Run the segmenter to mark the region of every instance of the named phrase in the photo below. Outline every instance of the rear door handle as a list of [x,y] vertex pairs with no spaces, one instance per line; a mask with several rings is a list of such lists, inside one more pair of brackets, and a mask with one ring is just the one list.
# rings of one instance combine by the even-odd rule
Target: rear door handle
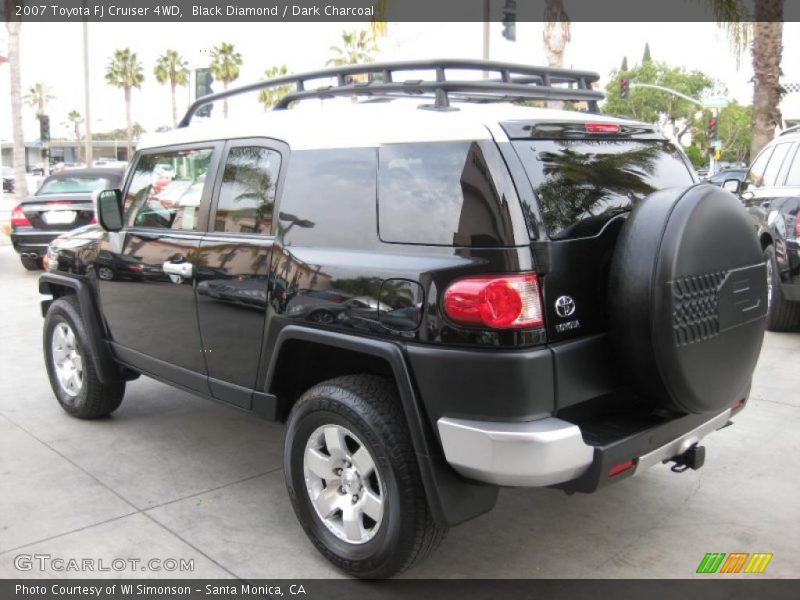
[[174,263],[166,260],[162,265],[164,273],[170,275],[176,275],[185,279],[193,277],[193,265],[189,262]]

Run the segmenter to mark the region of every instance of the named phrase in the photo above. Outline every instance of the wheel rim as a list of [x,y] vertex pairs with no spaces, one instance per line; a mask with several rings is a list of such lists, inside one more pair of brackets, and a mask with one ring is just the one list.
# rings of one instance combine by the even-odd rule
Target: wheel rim
[[772,261],[767,257],[766,264],[767,290],[767,299],[768,303],[767,306],[770,307],[772,303],[773,291],[773,268]]
[[66,322],[60,322],[54,328],[51,340],[51,352],[57,381],[62,390],[73,399],[79,394],[83,384],[83,362],[75,335],[71,327]]
[[110,269],[106,267],[101,267],[98,271],[98,276],[100,279],[107,280],[111,280],[113,277],[113,271]]
[[339,539],[352,544],[363,544],[372,539],[379,530],[384,514],[385,496],[384,487],[374,459],[364,444],[349,430],[338,425],[329,424],[317,428],[307,441],[303,461],[304,475],[308,494],[312,505],[320,519],[331,532]]

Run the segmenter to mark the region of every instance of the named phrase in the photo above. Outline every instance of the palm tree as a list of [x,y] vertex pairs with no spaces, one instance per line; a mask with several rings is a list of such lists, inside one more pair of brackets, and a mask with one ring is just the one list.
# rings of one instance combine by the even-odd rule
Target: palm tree
[[28,92],[23,99],[28,106],[36,109],[36,114],[37,118],[46,114],[46,106],[48,101],[55,99],[55,96],[50,92],[50,88],[41,83],[36,83],[31,87],[29,88]]
[[[293,85],[283,85],[262,90],[258,96],[258,100],[264,105],[264,109],[267,110],[273,106],[284,96],[292,91]],[[275,65],[266,70],[264,74],[266,79],[271,79],[287,75],[288,71],[285,64],[279,66]]]
[[[239,77],[242,60],[241,54],[235,51],[234,45],[223,42],[219,45],[211,50],[211,62],[209,66],[215,79],[221,81],[225,90],[227,90],[229,84]],[[223,102],[223,109],[224,117],[228,118],[228,102],[226,98]]]
[[[571,30],[570,21],[564,7],[564,0],[545,0],[545,8],[543,32],[543,39],[549,67],[563,68],[565,47],[571,38]],[[562,108],[564,102],[557,101],[547,103],[551,108]]]
[[176,50],[168,49],[165,53],[158,58],[154,70],[154,74],[158,82],[162,84],[169,82],[171,91],[172,113],[173,127],[177,126],[176,87],[189,85],[189,71],[187,67],[188,64]]
[[342,32],[342,46],[331,46],[330,49],[336,55],[326,62],[327,65],[340,66],[357,64],[370,62],[374,61],[373,54],[377,49],[377,45],[373,37],[365,30],[360,31]]
[[755,0],[753,22],[746,22],[747,16],[739,0],[709,0],[719,25],[727,30],[737,56],[741,57],[745,49],[749,46],[752,60],[754,93],[753,104],[751,157],[755,157],[760,151],[774,136],[775,128],[780,122],[779,104],[783,90],[780,83],[782,53],[783,13],[783,0]]
[[74,133],[75,140],[79,142],[81,138],[80,125],[83,121],[83,117],[78,111],[73,109],[67,115],[67,120],[72,124]]
[[20,56],[20,35],[21,23],[14,15],[13,2],[6,0],[4,6],[5,14],[8,19],[6,23],[8,34],[8,60],[10,67],[10,91],[12,115],[13,161],[15,176],[15,182],[14,193],[16,202],[22,202],[28,195],[26,176],[26,161],[22,117],[22,102],[20,67],[21,63]]
[[374,44],[377,48],[378,39],[388,35],[388,21],[386,21],[388,0],[377,0],[375,14],[369,22],[369,30]]
[[126,122],[127,137],[126,142],[126,156],[129,161],[132,154],[132,142],[133,136],[131,114],[131,92],[134,87],[139,88],[144,78],[142,63],[137,59],[137,55],[128,48],[115,50],[114,54],[107,66],[105,76],[106,82],[110,85],[123,89],[125,100]]

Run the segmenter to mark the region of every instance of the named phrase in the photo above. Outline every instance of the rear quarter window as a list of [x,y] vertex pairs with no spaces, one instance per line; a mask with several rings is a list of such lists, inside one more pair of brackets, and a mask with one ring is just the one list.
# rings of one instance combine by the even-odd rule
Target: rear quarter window
[[491,247],[516,245],[516,239],[527,241],[527,231],[515,231],[514,224],[522,220],[514,217],[513,210],[520,212],[515,190],[499,152],[491,141],[457,141],[383,145],[379,149],[378,189],[379,238],[385,242],[448,246]]
[[629,210],[648,195],[661,189],[692,185],[694,181],[682,154],[672,144],[660,141],[630,140],[589,140],[566,139],[558,140],[514,141],[514,148],[522,161],[535,192],[542,217],[549,235],[553,239],[566,239],[588,237],[598,234],[610,219]]

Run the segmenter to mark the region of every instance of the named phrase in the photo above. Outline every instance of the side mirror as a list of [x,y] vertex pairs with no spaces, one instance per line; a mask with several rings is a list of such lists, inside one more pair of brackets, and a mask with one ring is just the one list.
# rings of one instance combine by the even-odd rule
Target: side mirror
[[734,194],[739,194],[741,190],[741,182],[736,179],[728,179],[723,182],[722,188]]
[[98,224],[106,231],[111,232],[121,231],[123,224],[122,194],[120,189],[109,189],[96,192],[94,198],[95,213]]

